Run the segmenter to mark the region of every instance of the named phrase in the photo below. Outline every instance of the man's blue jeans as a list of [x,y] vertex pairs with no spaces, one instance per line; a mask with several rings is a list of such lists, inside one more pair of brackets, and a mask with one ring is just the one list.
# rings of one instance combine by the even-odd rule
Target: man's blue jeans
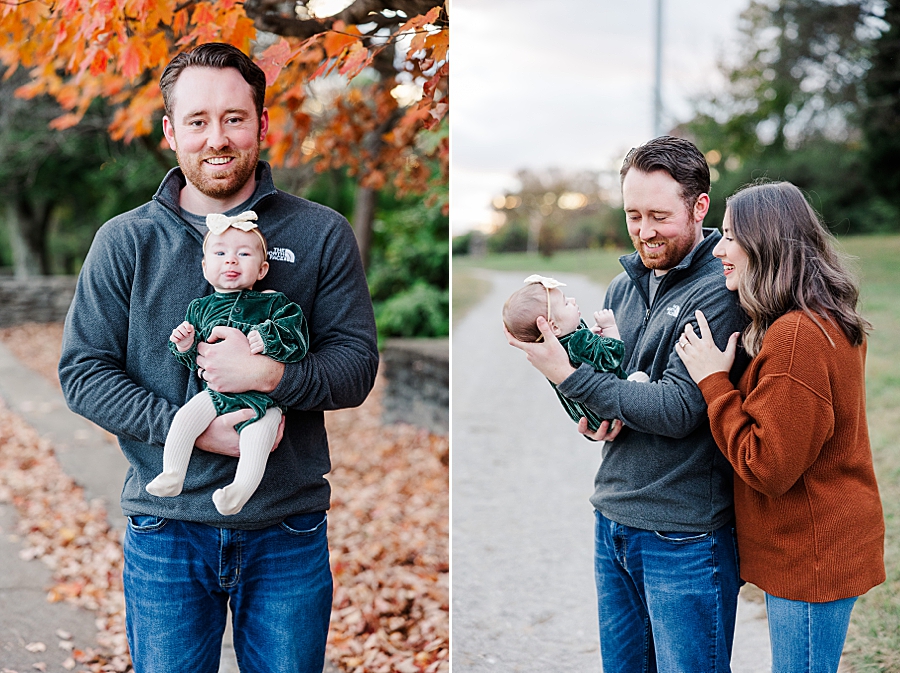
[[773,659],[772,673],[835,673],[838,669],[851,614],[856,597],[822,603],[814,603],[785,599],[766,594],[766,604]]
[[322,673],[332,599],[332,578],[329,563],[325,512],[291,516],[280,524],[254,531],[227,529],[150,516],[130,516],[124,544],[124,579],[127,636],[136,673],[217,672],[229,600],[233,614],[234,647],[241,673]]
[[670,533],[643,530],[617,524],[596,511],[595,579],[597,584],[601,650],[604,673],[710,673],[729,672],[740,581],[734,527],[729,525],[709,533]]

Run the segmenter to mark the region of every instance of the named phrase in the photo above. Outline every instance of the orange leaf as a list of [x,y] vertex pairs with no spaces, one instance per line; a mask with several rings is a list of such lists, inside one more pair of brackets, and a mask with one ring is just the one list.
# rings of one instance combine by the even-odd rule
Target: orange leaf
[[68,0],[60,6],[59,10],[61,15],[71,16],[78,11],[79,0]]
[[169,59],[169,47],[164,33],[158,32],[151,37],[148,42],[148,47],[149,55],[147,59],[148,66],[152,68],[167,63]]
[[56,94],[56,98],[59,103],[64,109],[71,110],[77,105],[79,93],[77,87],[70,85],[62,87]]
[[328,60],[324,60],[320,65],[312,74],[309,79],[314,79],[325,74],[326,74],[332,70],[334,66],[334,64]]
[[62,23],[59,26],[55,40],[51,48],[50,53],[55,54],[59,46],[67,39],[68,35],[67,28],[66,24]]
[[434,23],[440,15],[441,9],[440,5],[431,9],[427,14],[415,16],[410,19],[399,28],[397,32],[400,33],[409,31],[421,28],[425,25]]
[[90,74],[94,77],[106,72],[108,60],[109,56],[105,49],[98,49],[96,52],[90,66]]
[[408,52],[411,56],[424,49],[428,34],[424,32],[418,32],[413,37],[410,43]]
[[122,51],[120,57],[120,70],[123,76],[129,79],[133,79],[143,71],[148,54],[147,50],[143,42],[144,41],[136,37],[129,40]]
[[19,87],[15,90],[15,96],[27,100],[39,95],[45,92],[45,83],[39,80],[37,80]]
[[176,4],[175,0],[155,0],[151,3],[150,10],[145,25],[149,28],[156,29],[158,25],[168,26],[173,24]]
[[218,18],[209,3],[201,2],[197,4],[191,17],[191,22],[197,26],[201,26],[217,22]]
[[271,86],[276,80],[282,69],[289,61],[292,55],[290,44],[286,39],[282,38],[279,41],[267,48],[262,54],[257,63],[266,75],[266,80],[267,86]]
[[57,130],[64,130],[72,127],[78,124],[81,120],[82,116],[75,113],[66,113],[55,118],[49,122],[50,128]]
[[177,35],[181,34],[186,30],[188,19],[188,13],[186,9],[181,9],[175,15],[172,24],[172,30]]
[[339,73],[348,77],[348,79],[354,77],[365,67],[371,62],[372,56],[362,43],[357,41],[351,46],[348,54],[339,70]]
[[424,121],[425,128],[431,130],[441,121],[446,114],[449,108],[447,103],[442,102],[435,105],[429,112],[430,118]]
[[222,32],[223,40],[236,46],[246,52],[250,52],[251,42],[257,39],[257,31],[253,21],[244,15],[242,11],[234,10],[229,14],[229,20],[224,27]]
[[437,33],[430,34],[426,40],[425,44],[425,48],[431,50],[431,57],[436,61],[442,61],[447,59],[447,54],[449,46],[449,32],[446,30],[442,30]]
[[334,58],[338,56],[343,52],[345,48],[349,47],[353,44],[359,42],[359,39],[353,36],[345,35],[336,32],[330,31],[325,35],[324,42],[324,48],[328,57]]
[[3,81],[7,80],[14,75],[18,68],[19,62],[17,57],[13,56],[7,64],[7,68],[2,77]]

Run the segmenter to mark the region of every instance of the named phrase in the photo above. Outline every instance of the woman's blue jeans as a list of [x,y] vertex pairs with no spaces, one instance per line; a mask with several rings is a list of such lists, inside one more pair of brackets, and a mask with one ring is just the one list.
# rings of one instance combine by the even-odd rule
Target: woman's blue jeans
[[332,599],[332,578],[329,563],[325,512],[292,516],[281,523],[261,530],[237,530],[148,516],[130,516],[124,543],[124,579],[127,636],[136,673],[217,672],[228,605],[232,608],[235,655],[242,673],[322,673]]
[[852,611],[856,597],[821,603],[815,603],[785,599],[766,594],[766,603],[773,662],[772,673],[835,673],[838,669]]
[[597,586],[601,652],[604,673],[729,673],[740,582],[734,528],[730,525],[709,533],[680,533],[649,531],[617,524],[596,511],[595,577]]

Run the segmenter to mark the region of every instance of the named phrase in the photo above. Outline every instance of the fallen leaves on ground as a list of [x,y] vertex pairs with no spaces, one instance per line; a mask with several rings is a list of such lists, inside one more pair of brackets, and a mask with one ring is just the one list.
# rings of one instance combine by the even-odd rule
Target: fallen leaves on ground
[[58,386],[57,366],[60,358],[63,323],[27,323],[22,325],[0,328],[0,340],[13,354],[23,364],[42,375],[47,380]]
[[[52,570],[54,585],[49,589],[47,599],[52,602],[64,600],[95,612],[97,619],[99,647],[73,651],[73,660],[88,665],[90,671],[127,671],[130,667],[124,630],[124,602],[121,582],[122,552],[118,537],[109,527],[106,511],[99,501],[87,502],[82,491],[62,470],[50,445],[19,417],[0,404],[0,501],[13,504],[18,512],[17,532],[23,539],[22,558],[39,559]],[[33,652],[46,650],[44,643],[34,643],[26,647]]]
[[369,401],[358,409],[328,413],[326,419],[333,466],[329,479],[333,485],[332,509],[329,515],[329,535],[336,588],[329,639],[329,659],[353,673],[410,673],[448,671],[449,560],[448,439],[404,424],[381,426],[380,421],[382,385],[380,379]]
[[[449,669],[449,542],[448,439],[404,424],[384,426],[380,423],[383,382],[380,376],[374,392],[362,407],[325,414],[334,469],[328,476],[334,490],[328,528],[335,590],[327,657],[347,673],[446,673]],[[25,539],[24,556],[43,560],[53,571],[54,585],[48,593],[48,600],[66,600],[95,611],[98,616],[98,648],[72,651],[72,660],[92,671],[131,671],[124,631],[124,604],[121,581],[122,550],[118,537],[109,527],[106,512],[98,502],[86,503],[83,492],[61,469],[50,445],[0,402],[0,500],[15,504],[19,516],[18,531]],[[22,362],[55,383],[62,325],[31,325],[0,329],[0,339]]]

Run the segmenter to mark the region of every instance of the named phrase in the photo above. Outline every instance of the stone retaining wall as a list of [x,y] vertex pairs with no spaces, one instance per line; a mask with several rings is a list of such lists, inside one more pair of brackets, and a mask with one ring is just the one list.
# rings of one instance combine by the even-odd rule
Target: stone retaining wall
[[26,279],[0,278],[0,327],[7,327],[29,322],[59,322],[63,320],[73,297],[77,279],[73,276],[39,276]]
[[449,434],[449,339],[389,339],[385,342],[381,356],[387,387],[383,400],[383,419],[384,423],[405,422],[425,428],[434,434]]

